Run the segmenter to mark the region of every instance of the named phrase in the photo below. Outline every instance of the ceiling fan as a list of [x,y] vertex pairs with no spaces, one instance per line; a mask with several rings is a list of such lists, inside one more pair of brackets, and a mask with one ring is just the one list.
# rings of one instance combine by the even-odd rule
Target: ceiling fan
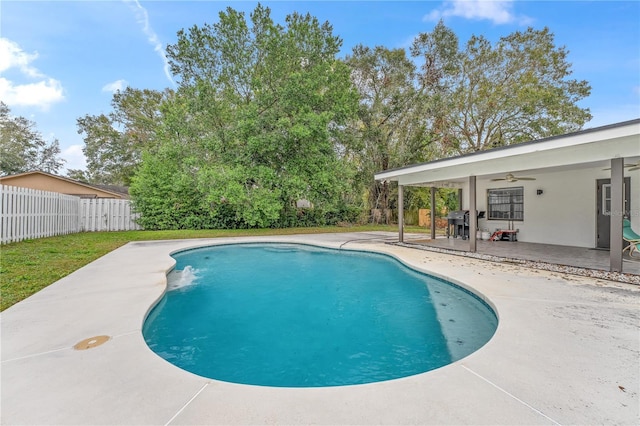
[[509,173],[503,178],[499,178],[491,179],[491,181],[499,181],[516,182],[520,180],[536,180],[535,178],[531,177],[522,177],[514,176],[513,174]]
[[[628,171],[631,171],[640,170],[640,160],[636,162],[629,164],[624,164],[624,166],[623,167],[628,169]],[[611,167],[603,169],[604,170],[611,170]]]

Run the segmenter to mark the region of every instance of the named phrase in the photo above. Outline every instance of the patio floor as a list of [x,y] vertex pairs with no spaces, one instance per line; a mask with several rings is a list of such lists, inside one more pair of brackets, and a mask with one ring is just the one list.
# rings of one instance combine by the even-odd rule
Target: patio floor
[[[478,240],[476,253],[512,259],[516,259],[577,267],[604,271],[608,271],[610,265],[609,250],[593,249],[589,248],[546,244],[519,242]],[[434,240],[415,233],[405,237],[405,243],[463,252],[469,252],[469,241],[455,238],[438,237]],[[631,258],[625,253],[623,261],[623,273],[627,274],[640,275],[640,257]]]
[[[352,233],[291,236],[160,241],[128,243],[2,312],[0,316],[1,342],[0,424],[79,425],[183,425],[312,424],[323,425],[360,424],[481,425],[638,424],[640,383],[639,352],[640,286],[492,262],[388,244],[396,239],[392,232]],[[320,388],[280,388],[234,384],[194,375],[173,365],[156,355],[146,344],[141,330],[147,313],[166,290],[166,273],[176,263],[169,255],[179,250],[206,245],[249,242],[280,242],[310,244],[341,250],[371,251],[388,254],[414,269],[447,279],[475,293],[493,307],[500,320],[494,337],[475,353],[439,369],[395,380],[361,385]]]

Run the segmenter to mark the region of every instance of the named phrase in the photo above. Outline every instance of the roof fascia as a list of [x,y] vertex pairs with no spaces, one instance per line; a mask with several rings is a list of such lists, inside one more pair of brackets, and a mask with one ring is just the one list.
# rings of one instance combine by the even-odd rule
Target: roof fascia
[[106,190],[78,181],[65,177],[56,175],[49,173],[41,171],[33,171],[31,172],[26,172],[14,175],[4,176],[0,180],[1,183],[2,179],[19,177],[28,175],[39,174],[50,177],[60,180],[75,184],[83,187],[88,188],[99,191],[116,196],[121,199],[123,194],[119,194],[111,191]]

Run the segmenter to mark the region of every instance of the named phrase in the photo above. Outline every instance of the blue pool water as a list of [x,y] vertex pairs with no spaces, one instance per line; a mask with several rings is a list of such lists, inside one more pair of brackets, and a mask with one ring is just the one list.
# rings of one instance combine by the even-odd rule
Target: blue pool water
[[181,368],[205,377],[236,383],[285,387],[313,387],[361,384],[409,376],[438,368],[462,358],[478,349],[490,339],[497,326],[496,316],[488,306],[466,291],[442,280],[410,270],[391,257],[371,253],[344,251],[289,244],[237,244],[190,250],[175,254],[176,268],[169,275],[168,291],[148,316],[143,329],[144,338],[151,349],[163,358]]

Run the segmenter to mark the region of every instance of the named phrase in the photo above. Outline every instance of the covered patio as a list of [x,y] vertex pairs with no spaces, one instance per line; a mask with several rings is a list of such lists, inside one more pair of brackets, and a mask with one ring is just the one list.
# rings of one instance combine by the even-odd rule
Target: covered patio
[[[629,220],[634,231],[640,230],[640,119],[629,121],[563,135],[380,172],[375,175],[375,180],[398,183],[398,242],[404,243],[404,210],[403,191],[406,186],[431,187],[431,233],[428,240],[420,243],[431,247],[565,265],[619,273],[638,274],[638,263],[623,253],[623,219]],[[466,212],[462,238],[444,240],[435,238],[436,188],[457,188],[460,212]],[[507,230],[517,241],[481,241],[478,231],[493,233],[499,230]]]

